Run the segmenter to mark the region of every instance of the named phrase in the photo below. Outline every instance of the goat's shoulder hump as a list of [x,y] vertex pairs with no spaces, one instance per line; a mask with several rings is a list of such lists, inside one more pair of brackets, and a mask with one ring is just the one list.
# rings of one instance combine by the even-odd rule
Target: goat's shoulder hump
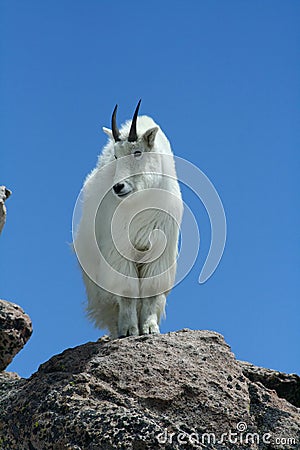
[[143,130],[141,131],[146,131],[150,128],[157,126],[158,126],[154,120],[150,117],[145,115],[138,117],[137,127]]
[[[137,131],[139,135],[141,135],[149,129],[159,125],[150,117],[145,115],[142,116],[138,116],[137,121]],[[132,121],[128,119],[122,126],[120,130],[122,136],[127,136],[129,132],[131,125]]]

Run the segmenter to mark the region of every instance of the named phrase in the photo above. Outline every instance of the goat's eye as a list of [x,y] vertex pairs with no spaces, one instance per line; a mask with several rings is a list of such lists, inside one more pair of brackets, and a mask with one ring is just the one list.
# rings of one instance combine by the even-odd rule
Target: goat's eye
[[136,150],[133,154],[135,158],[140,158],[142,156],[142,152],[140,150]]
[[114,155],[115,159],[117,159],[117,157],[118,156]]

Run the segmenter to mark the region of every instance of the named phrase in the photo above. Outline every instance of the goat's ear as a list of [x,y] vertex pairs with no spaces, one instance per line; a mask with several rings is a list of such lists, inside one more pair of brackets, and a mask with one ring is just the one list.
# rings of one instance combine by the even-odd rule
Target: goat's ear
[[112,130],[108,128],[104,127],[102,127],[103,132],[109,136],[111,138],[113,137]]
[[151,148],[155,145],[154,144],[155,138],[159,128],[158,127],[154,127],[149,129],[143,134],[143,138],[146,143],[150,149]]

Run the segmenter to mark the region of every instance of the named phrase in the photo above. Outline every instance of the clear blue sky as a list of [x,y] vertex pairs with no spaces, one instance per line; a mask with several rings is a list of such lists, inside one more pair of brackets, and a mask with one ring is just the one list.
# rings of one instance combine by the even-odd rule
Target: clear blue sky
[[198,276],[208,251],[210,240],[210,226],[204,207],[187,188],[183,188],[184,199],[198,219],[202,241],[199,256],[191,274],[169,295],[166,320],[162,324],[162,332],[189,327],[193,329],[210,329],[222,333],[239,359],[287,372],[300,372],[299,343],[299,299],[300,295],[299,258],[299,230],[300,58],[300,4],[297,0],[233,1],[95,1],[29,1],[1,0],[0,8],[1,67],[0,71],[1,117],[1,182],[14,191],[7,203],[8,221],[0,239],[1,263],[1,297],[21,305],[32,319],[34,331],[31,339],[9,368],[27,377],[52,355],[100,336],[84,316],[84,288],[76,260],[69,247],[73,207],[86,175],[95,165],[97,156],[107,139],[100,127],[109,126],[111,113],[115,103],[119,103],[119,123],[130,117],[138,99],[143,98],[141,113],[153,116],[170,138],[175,153],[199,166],[214,184],[223,201],[228,225],[228,237],[224,256],[215,274],[203,285],[198,284]]

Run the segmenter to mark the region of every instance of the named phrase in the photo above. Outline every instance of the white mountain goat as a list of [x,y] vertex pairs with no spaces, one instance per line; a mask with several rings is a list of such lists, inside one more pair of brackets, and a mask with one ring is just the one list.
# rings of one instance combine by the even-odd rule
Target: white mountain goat
[[175,278],[179,230],[182,214],[182,199],[176,175],[173,154],[168,140],[158,125],[148,116],[138,116],[140,100],[132,120],[125,123],[119,131],[116,122],[117,104],[112,115],[112,129],[102,128],[110,138],[99,157],[97,166],[86,179],[82,192],[82,209],[80,222],[74,238],[74,247],[81,265],[88,299],[87,311],[90,319],[100,328],[108,329],[112,338],[143,334],[158,333],[160,320],[165,313],[166,296],[173,287]]

